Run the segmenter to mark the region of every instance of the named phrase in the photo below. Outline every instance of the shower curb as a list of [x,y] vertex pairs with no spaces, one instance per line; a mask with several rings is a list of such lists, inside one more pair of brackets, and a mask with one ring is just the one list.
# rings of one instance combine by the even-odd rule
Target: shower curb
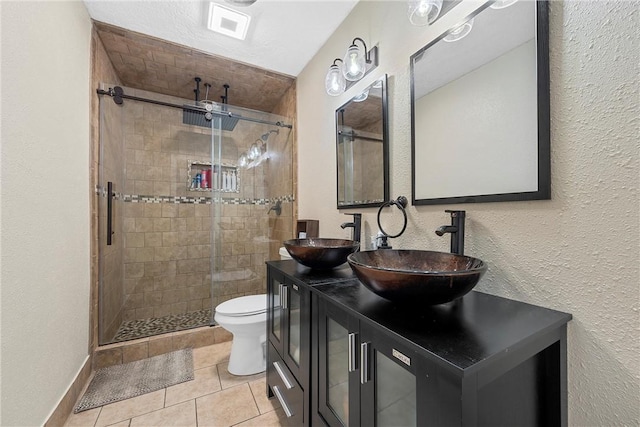
[[217,325],[196,328],[182,331],[163,334],[150,337],[121,342],[98,347],[94,350],[92,368],[93,370],[143,359],[186,348],[195,348],[207,346],[232,340],[232,335],[222,327]]

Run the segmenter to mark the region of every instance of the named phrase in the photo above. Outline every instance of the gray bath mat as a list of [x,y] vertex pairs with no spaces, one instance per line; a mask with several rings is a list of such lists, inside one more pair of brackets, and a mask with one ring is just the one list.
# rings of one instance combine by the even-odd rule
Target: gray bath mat
[[84,395],[74,409],[74,413],[91,409],[151,392],[173,385],[194,379],[192,348],[188,348],[142,360],[104,368],[97,370]]

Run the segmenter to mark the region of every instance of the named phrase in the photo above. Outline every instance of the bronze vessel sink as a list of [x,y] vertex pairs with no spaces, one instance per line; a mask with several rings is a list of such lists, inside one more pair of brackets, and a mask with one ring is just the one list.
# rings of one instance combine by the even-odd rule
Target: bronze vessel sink
[[440,304],[452,301],[465,295],[476,285],[488,267],[482,260],[472,257],[441,252],[416,250],[377,250],[354,253],[347,257],[349,264],[363,285],[375,293],[389,300],[431,305]]
[[348,255],[359,249],[359,242],[343,239],[319,238],[310,238],[308,239],[296,239],[288,240],[283,242],[284,246],[294,260],[308,267],[316,269],[330,269],[345,263]]

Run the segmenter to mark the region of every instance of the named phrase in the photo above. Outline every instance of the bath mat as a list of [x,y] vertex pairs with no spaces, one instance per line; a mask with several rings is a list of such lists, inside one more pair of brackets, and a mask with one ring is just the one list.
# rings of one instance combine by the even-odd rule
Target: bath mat
[[193,356],[191,347],[169,353],[129,363],[103,368],[97,370],[84,395],[74,409],[74,413],[80,412],[155,391],[173,385],[194,379],[193,366]]

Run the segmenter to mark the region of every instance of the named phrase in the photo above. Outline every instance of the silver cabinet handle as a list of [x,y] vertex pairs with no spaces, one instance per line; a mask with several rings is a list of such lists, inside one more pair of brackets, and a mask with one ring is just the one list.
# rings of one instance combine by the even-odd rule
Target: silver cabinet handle
[[290,418],[294,415],[286,403],[286,401],[280,390],[278,386],[273,386],[272,389],[277,398],[281,405],[287,417]]
[[287,389],[292,389],[294,386],[286,374],[281,366],[279,361],[275,361],[274,360],[273,365],[281,379]]
[[349,333],[348,336],[348,372],[353,372],[357,369],[356,364],[356,339],[357,333]]
[[288,309],[288,303],[289,289],[287,285],[282,285],[282,291],[281,298],[282,300],[281,305],[282,309]]
[[278,283],[278,291],[280,306],[281,309],[284,308],[283,305],[283,298],[284,290],[283,292],[284,286],[282,283]]
[[368,349],[370,343],[366,342],[361,343],[360,366],[360,376],[361,384],[364,384],[369,381],[368,353],[369,347]]

